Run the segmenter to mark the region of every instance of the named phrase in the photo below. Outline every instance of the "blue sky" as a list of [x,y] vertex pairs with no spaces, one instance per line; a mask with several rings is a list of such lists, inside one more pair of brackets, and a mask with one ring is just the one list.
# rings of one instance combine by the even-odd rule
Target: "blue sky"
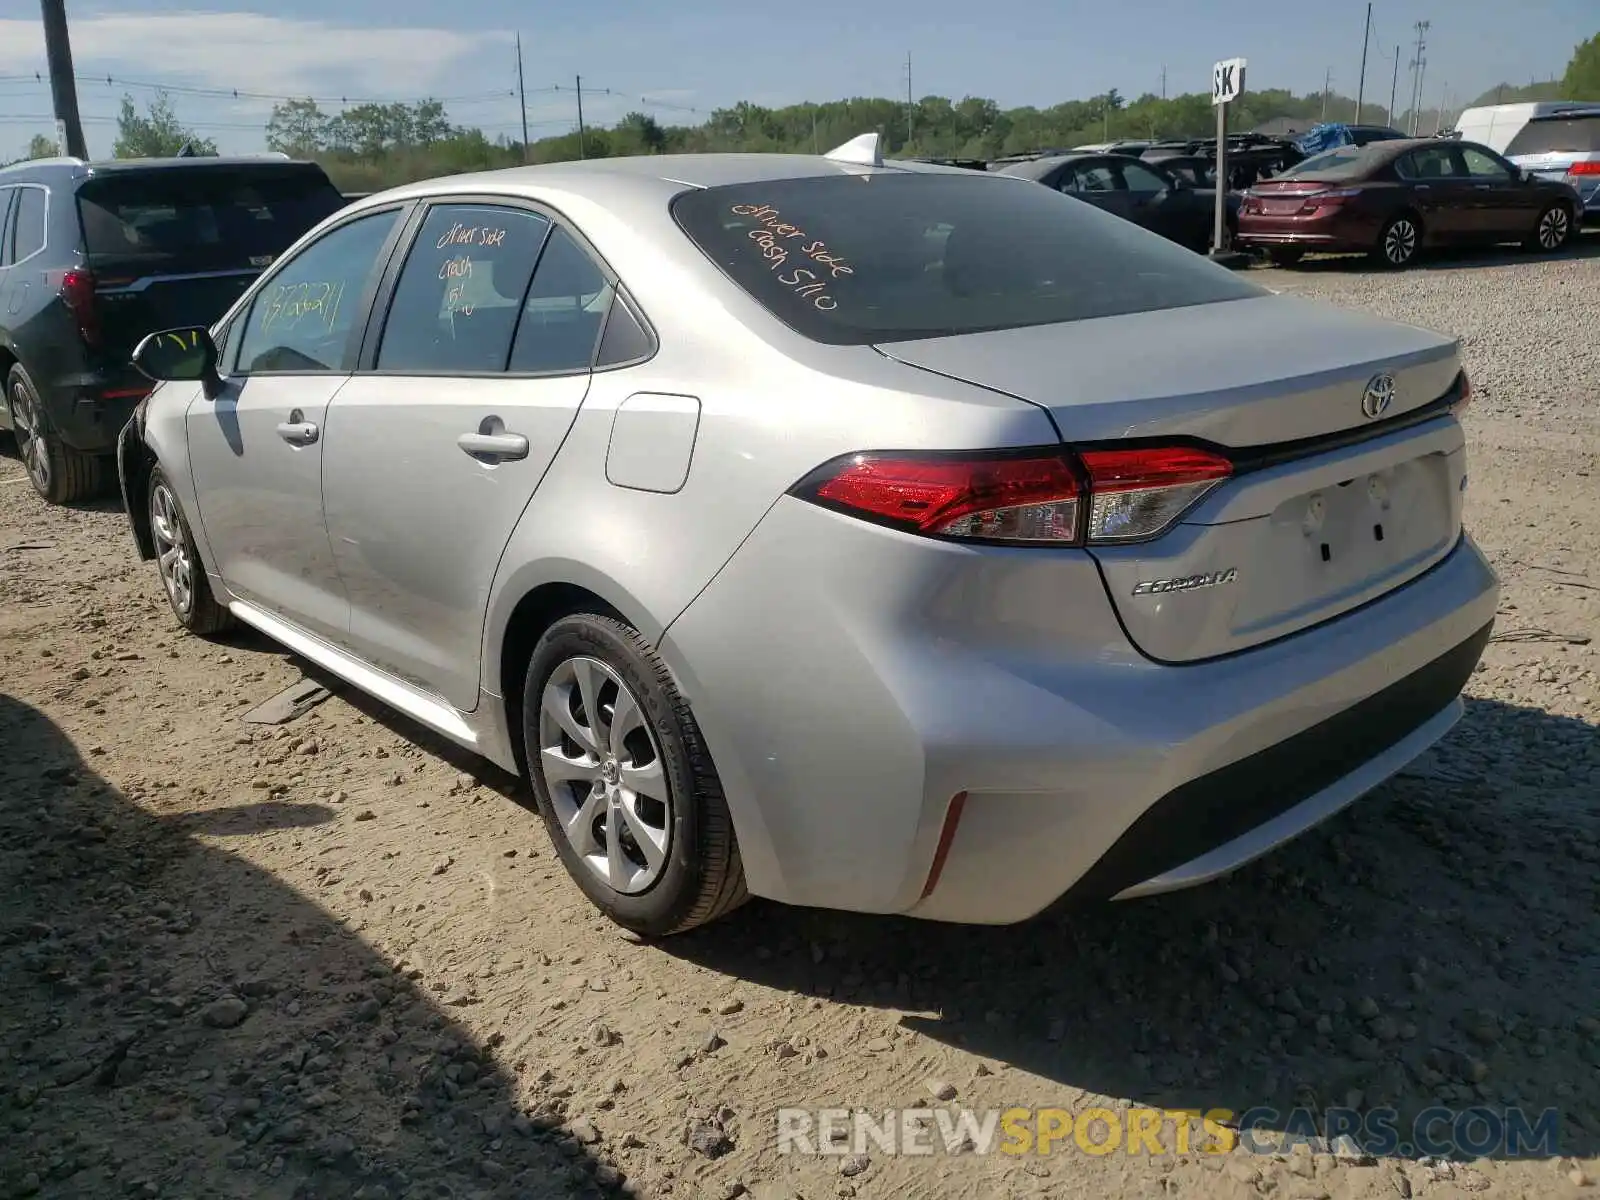
[[[1126,97],[1160,89],[1165,66],[1169,93],[1206,88],[1214,59],[1246,55],[1251,86],[1317,90],[1331,68],[1335,90],[1355,93],[1365,0],[1282,3],[1253,7],[1160,0],[983,0],[807,0],[799,5],[727,0],[621,0],[591,8],[484,0],[454,6],[413,0],[256,1],[194,0],[129,10],[72,2],[73,45],[91,153],[108,153],[121,93],[146,101],[152,89],[119,82],[324,98],[380,99],[449,98],[452,119],[496,134],[517,132],[513,33],[522,35],[531,136],[559,133],[575,123],[572,81],[584,76],[586,118],[605,123],[644,103],[663,121],[685,121],[742,99],[773,105],[854,95],[903,95],[908,51],[916,95],[988,95],[1006,106],[1049,103],[1118,88]],[[1431,18],[1424,104],[1468,99],[1501,80],[1524,83],[1561,74],[1575,44],[1600,29],[1597,0],[1530,0],[1512,7],[1493,0],[1378,0],[1366,95],[1387,102],[1396,40],[1409,40],[1413,21]],[[30,78],[45,67],[37,0],[0,0],[0,160],[20,152],[33,132],[50,132],[48,87]],[[172,93],[179,116],[229,150],[257,150],[271,99]],[[1409,46],[1401,55],[1400,105],[1408,95]]]

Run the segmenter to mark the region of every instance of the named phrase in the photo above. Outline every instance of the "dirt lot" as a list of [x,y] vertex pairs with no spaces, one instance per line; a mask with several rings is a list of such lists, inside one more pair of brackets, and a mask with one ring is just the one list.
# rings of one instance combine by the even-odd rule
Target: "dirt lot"
[[[546,1197],[591,1195],[818,1197],[1556,1197],[1600,1194],[1600,682],[1595,678],[1600,550],[1600,255],[1595,240],[1560,262],[1469,259],[1393,276],[1315,264],[1260,280],[1462,334],[1476,385],[1468,520],[1506,579],[1506,601],[1464,723],[1441,748],[1351,811],[1224,885],[1005,930],[969,930],[752,904],[726,923],[659,946],[637,944],[597,918],[565,878],[519,786],[347,691],[281,730],[243,724],[240,714],[299,677],[300,664],[249,634],[219,646],[180,635],[114,504],[54,511],[36,502],[8,445],[0,455],[0,1197]],[[779,1156],[773,1123],[779,1106],[915,1106],[1168,1108],[1510,1106],[1560,1110],[1560,1152],[1521,1159],[1162,1154]]]

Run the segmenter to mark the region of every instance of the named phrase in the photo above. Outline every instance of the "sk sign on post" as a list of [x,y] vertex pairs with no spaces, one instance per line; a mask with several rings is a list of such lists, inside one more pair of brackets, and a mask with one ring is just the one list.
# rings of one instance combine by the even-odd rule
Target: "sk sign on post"
[[1233,100],[1243,93],[1246,61],[1243,57],[1216,62],[1213,67],[1212,84],[1212,105],[1224,104]]

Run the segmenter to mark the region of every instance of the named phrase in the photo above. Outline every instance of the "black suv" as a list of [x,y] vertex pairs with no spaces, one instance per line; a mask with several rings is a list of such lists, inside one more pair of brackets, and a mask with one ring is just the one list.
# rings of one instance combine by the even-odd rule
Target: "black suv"
[[12,429],[33,486],[49,501],[62,503],[94,496],[112,477],[107,465],[121,427],[151,385],[130,363],[131,351],[146,333],[167,328],[210,325],[263,269],[319,220],[345,205],[345,200],[317,164],[263,157],[136,159],[101,162],[64,159],[36,160],[0,170],[0,379],[4,384],[0,429]]

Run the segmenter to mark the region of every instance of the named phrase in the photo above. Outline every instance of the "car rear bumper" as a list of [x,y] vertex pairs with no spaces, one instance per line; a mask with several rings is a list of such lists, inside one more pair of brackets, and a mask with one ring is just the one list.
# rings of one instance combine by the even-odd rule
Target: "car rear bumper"
[[153,385],[141,376],[130,372],[95,372],[59,378],[46,387],[45,404],[53,429],[67,446],[84,453],[111,455],[116,451],[119,434],[141,399],[148,394]]
[[1257,213],[1240,213],[1235,240],[1243,246],[1300,248],[1310,252],[1366,252],[1377,242],[1378,228],[1358,214],[1345,209],[1332,213],[1307,215],[1268,215]]
[[1459,691],[1480,655],[1497,607],[1498,580],[1468,537],[1428,573],[1360,609],[1280,641],[1215,660],[1180,666],[1157,665],[1135,652],[1117,624],[1092,561],[1078,551],[1046,555],[928,543],[784,499],[718,577],[668,630],[661,648],[690,697],[731,806],[752,892],[791,903],[979,923],[1013,923],[1065,897],[1129,898],[1213,879],[1299,832],[1378,784],[1447,730],[1460,711]]

